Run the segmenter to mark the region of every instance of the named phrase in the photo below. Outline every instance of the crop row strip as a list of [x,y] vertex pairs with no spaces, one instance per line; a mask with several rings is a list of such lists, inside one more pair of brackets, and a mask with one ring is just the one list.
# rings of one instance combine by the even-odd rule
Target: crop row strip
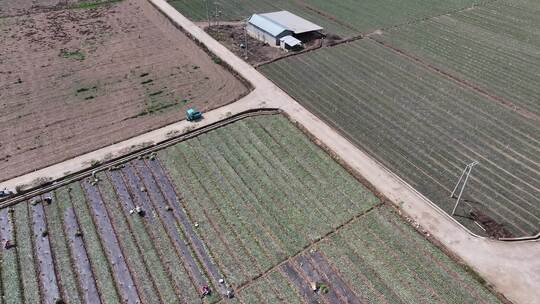
[[42,300],[47,304],[53,304],[61,298],[54,263],[54,259],[50,244],[45,215],[42,197],[38,197],[33,200],[42,202],[31,204],[32,222],[34,246],[34,253],[37,262]]
[[[345,130],[336,125],[336,123],[332,123],[337,127],[343,132],[344,132],[346,136],[354,140],[354,136]],[[310,108],[314,109],[312,110],[320,114],[321,116],[326,117],[332,122],[332,117],[330,117],[323,113],[326,113],[324,112],[318,111],[318,110],[312,107]],[[343,115],[348,115],[344,113],[343,113]],[[292,83],[294,83],[293,81]],[[330,110],[329,108],[328,110]],[[366,148],[367,150],[367,147]]]
[[95,176],[99,181],[99,192],[115,233],[117,237],[129,270],[131,271],[134,284],[138,291],[141,302],[146,303],[154,301],[158,299],[163,302],[165,301],[160,297],[160,291],[165,290],[166,286],[159,288],[155,283],[144,261],[144,257],[140,249],[136,243],[134,234],[126,225],[123,213],[120,208],[117,209],[113,207],[116,204],[115,197],[111,195],[112,191],[106,179],[103,180],[101,174]]
[[[200,142],[190,142],[191,145],[189,154],[196,155],[201,165],[204,165],[206,171],[205,176],[213,176],[222,182],[219,183],[219,190],[223,198],[221,201],[227,202],[227,208],[234,211],[237,218],[241,220],[242,224],[250,228],[239,228],[247,230],[253,231],[250,236],[263,252],[262,258],[268,263],[261,265],[264,269],[260,269],[257,263],[258,273],[266,269],[270,268],[272,264],[276,262],[276,257],[282,254],[282,249],[274,242],[278,241],[272,232],[258,222],[253,222],[259,215],[250,216],[252,208],[251,204],[245,200],[247,198],[237,192],[241,189],[237,189],[229,183],[229,179],[225,177],[222,169],[214,159],[215,155],[212,150],[213,145],[207,146],[202,146],[202,140],[208,136],[204,136],[200,138]],[[260,255],[257,255],[257,260],[260,260]],[[204,152],[210,149],[210,153]],[[253,251],[250,250],[250,254],[253,255]],[[201,159],[205,155],[206,159]]]
[[[271,264],[273,258],[268,250],[264,248],[263,243],[255,233],[254,229],[250,229],[248,219],[242,216],[234,202],[231,199],[230,195],[226,189],[224,189],[225,183],[214,183],[211,178],[216,177],[216,171],[212,163],[208,163],[201,159],[202,150],[194,150],[189,143],[182,151],[184,156],[189,163],[193,173],[202,183],[210,197],[212,202],[223,202],[222,212],[224,219],[239,219],[236,221],[228,221],[235,231],[239,231],[239,237],[244,243],[249,253],[255,258],[254,265],[260,266],[266,268],[269,266],[264,264],[261,265],[261,261],[265,261],[267,264]],[[257,272],[262,271],[259,268]]]
[[40,298],[40,292],[38,276],[36,272],[36,267],[33,245],[31,228],[29,214],[29,204],[25,202],[12,207],[14,210],[16,216],[14,221],[16,242],[16,247],[18,255],[18,260],[21,277],[23,292],[23,299],[29,303],[38,303]]
[[280,190],[284,192],[286,199],[299,208],[301,215],[306,216],[304,210],[312,210],[308,216],[314,222],[325,223],[319,225],[320,233],[323,233],[333,226],[332,218],[334,215],[316,194],[319,189],[315,189],[316,181],[313,185],[308,181],[309,175],[302,171],[301,168],[296,168],[297,163],[291,158],[284,155],[280,156],[279,146],[259,127],[251,128],[247,127],[244,136],[235,136],[240,145],[245,147],[250,146],[254,147],[252,155],[259,167],[263,168],[268,172],[269,176]]
[[87,302],[101,303],[101,301],[93,273],[91,264],[90,263],[82,236],[82,232],[79,226],[73,207],[70,206],[65,209],[63,216],[65,230],[70,249],[73,262],[77,275],[77,277],[84,301]]
[[[221,229],[222,221],[217,220],[213,210],[205,207],[210,205],[208,196],[204,195],[196,200],[197,204],[195,207],[189,206],[193,204],[190,198],[199,196],[202,190],[198,189],[197,182],[189,182],[184,176],[188,169],[180,166],[175,166],[176,163],[183,163],[183,159],[177,159],[174,152],[175,158],[163,157],[162,161],[166,161],[166,165],[169,172],[169,178],[173,181],[183,197],[182,202],[185,202],[185,212],[191,222],[206,221],[210,227],[205,227],[204,233],[199,234],[201,238],[210,249],[211,254],[215,255],[219,255],[220,259],[215,259],[224,271],[229,280],[235,283],[239,280],[238,275],[243,277],[248,276],[245,268],[249,263],[248,255],[244,247],[236,245],[233,251],[233,245],[226,241],[228,239],[234,239],[237,237],[228,235],[232,232],[227,229]],[[239,248],[242,252],[238,254]]]
[[[335,162],[327,154],[322,155],[323,150],[316,146],[302,133],[296,133],[281,122],[277,123],[269,122],[258,120],[249,121],[258,126],[266,132],[261,136],[267,136],[274,142],[274,146],[278,146],[281,151],[285,156],[290,157],[295,160],[299,169],[308,177],[310,181],[314,186],[334,191],[329,191],[330,198],[323,196],[331,201],[337,201],[344,197],[347,202],[345,204],[352,206],[360,206],[361,200],[352,193],[343,188],[348,184],[346,178],[343,178],[341,167],[335,165],[336,169],[332,166]],[[353,211],[346,206],[343,206],[349,212]]]
[[275,109],[261,108],[263,109],[254,109],[245,111],[219,121],[210,124],[186,133],[174,138],[167,139],[150,147],[143,148],[127,155],[115,159],[98,166],[78,172],[51,182],[44,186],[39,186],[33,189],[24,192],[12,198],[5,199],[0,201],[0,208],[8,207],[23,201],[31,199],[32,197],[46,193],[86,177],[91,176],[93,171],[102,171],[112,167],[120,165],[125,162],[129,161],[150,153],[155,152],[178,143],[184,141],[243,119],[249,117],[264,115],[272,115],[279,114],[281,110]]
[[[274,214],[277,221],[285,230],[277,228],[274,232],[287,231],[286,239],[282,243],[286,246],[288,254],[297,250],[299,246],[303,246],[305,234],[300,232],[301,230],[299,223],[302,217],[299,208],[293,204],[287,204],[287,201],[292,201],[290,197],[287,193],[282,193],[284,188],[278,184],[273,173],[275,169],[271,164],[265,162],[262,158],[257,147],[238,140],[238,136],[242,137],[251,132],[246,128],[242,128],[242,133],[232,125],[232,132],[228,132],[221,130],[213,136],[224,138],[222,139],[220,150],[229,152],[228,157],[234,157],[234,161],[233,168],[240,174],[241,178],[252,191],[257,191],[258,199],[253,203],[260,204],[267,211],[261,214],[270,213]],[[272,220],[268,219],[264,224],[271,226]],[[274,233],[269,231],[271,238]],[[267,203],[269,207],[264,207]],[[279,238],[283,239],[284,235]]]
[[[393,232],[397,231],[402,238],[398,238],[405,244],[411,246],[417,251],[422,250],[422,255],[430,261],[430,266],[435,265],[442,271],[440,272],[446,274],[457,282],[461,288],[466,289],[473,298],[476,303],[488,303],[484,297],[478,293],[476,289],[471,287],[471,280],[467,281],[461,274],[450,267],[440,260],[440,257],[444,255],[440,250],[429,243],[423,242],[421,240],[418,236],[416,231],[413,231],[410,227],[406,227],[401,223],[398,222],[399,218],[396,216],[386,216],[387,221],[391,224]],[[449,257],[444,256],[446,259],[451,261]],[[435,256],[439,254],[439,257]]]
[[317,299],[316,295],[310,287],[304,280],[300,275],[294,268],[288,260],[287,262],[281,265],[280,268],[281,273],[283,274],[291,281],[306,303],[317,303]]
[[[231,223],[227,222],[224,212],[230,212],[228,209],[217,206],[215,201],[207,188],[209,186],[201,181],[198,176],[188,164],[188,162],[183,153],[178,149],[174,149],[173,152],[178,152],[182,156],[179,160],[180,168],[184,169],[180,175],[181,176],[187,172],[192,176],[196,177],[193,181],[187,178],[183,178],[182,184],[187,185],[189,190],[185,193],[196,198],[200,204],[197,208],[203,208],[204,217],[213,228],[217,234],[224,234],[225,237],[219,239],[224,243],[226,247],[236,248],[225,254],[231,255],[240,250],[245,254],[238,254],[237,258],[244,262],[240,265],[257,265],[256,261],[247,248],[245,243],[246,239],[239,236],[249,232],[244,229],[232,229]],[[252,266],[246,270],[248,278],[254,276],[259,270]],[[188,204],[192,204],[189,199],[185,199]],[[230,243],[230,240],[234,240],[234,243]],[[238,225],[237,222],[232,224]]]
[[103,247],[110,263],[113,276],[115,280],[123,302],[132,303],[136,303],[140,302],[140,298],[138,290],[133,278],[132,274],[126,262],[125,253],[121,247],[115,231],[112,225],[103,202],[100,194],[95,186],[90,185],[88,181],[85,180],[81,182],[87,197],[87,202],[91,212],[102,242]]
[[[248,181],[242,180],[242,175],[236,170],[242,170],[237,165],[236,157],[228,148],[220,146],[222,141],[221,136],[215,137],[216,133],[211,136],[209,135],[202,136],[199,143],[193,143],[196,152],[203,148],[208,152],[207,163],[214,176],[220,180],[223,194],[229,196],[227,200],[229,208],[232,208],[245,225],[250,225],[247,229],[256,232],[254,241],[276,254],[270,261],[273,261],[281,256],[286,256],[285,252],[281,248],[280,243],[273,234],[272,230],[265,225],[261,225],[261,220],[254,220],[260,218],[266,221],[269,208],[262,208],[260,201],[249,187],[255,180],[250,178]],[[264,271],[257,266],[257,273]],[[278,220],[274,218],[270,223],[274,223]],[[256,266],[258,262],[254,260],[251,261]],[[231,199],[237,203],[230,203]],[[253,255],[248,251],[248,255]],[[251,274],[250,277],[257,274]]]
[[52,250],[58,279],[58,283],[62,300],[68,303],[82,303],[79,297],[80,292],[75,277],[68,247],[68,241],[64,230],[62,209],[70,200],[68,190],[65,187],[58,192],[45,194],[52,199],[51,204],[46,205],[44,209],[47,222],[47,229]]
[[183,303],[187,303],[190,298],[190,292],[196,293],[197,286],[193,283],[184,264],[177,251],[171,246],[171,242],[164,227],[160,223],[156,221],[153,214],[146,214],[144,218],[134,217],[130,214],[130,210],[134,210],[136,206],[142,207],[142,201],[138,193],[133,194],[120,171],[112,171],[108,176],[112,183],[115,192],[120,202],[124,217],[132,223],[132,230],[142,243],[144,239],[147,243],[147,248],[151,250],[145,255],[150,256],[153,251],[158,258],[153,264],[159,266],[154,270],[158,271],[161,270],[167,273],[160,275],[168,277],[162,279],[166,282],[171,281],[175,291]]
[[100,298],[103,303],[120,302],[120,292],[114,278],[108,258],[97,228],[87,201],[84,190],[79,183],[72,183],[70,187],[71,204],[75,214],[75,218],[79,225],[80,231],[82,235],[87,254],[92,268],[96,284],[99,292]]
[[269,275],[273,271],[278,269],[284,264],[288,262],[290,258],[293,258],[300,254],[307,251],[312,248],[324,241],[337,234],[343,229],[347,228],[361,218],[367,215],[371,212],[379,208],[385,204],[381,202],[356,215],[345,223],[334,229],[323,236],[308,244],[299,250],[290,255],[289,257],[281,261],[273,267],[260,274],[254,279],[241,285],[237,288],[238,292],[247,288],[251,285],[258,279],[263,278]]
[[[178,206],[167,204],[160,189],[150,171],[142,160],[135,160],[130,163],[132,166],[132,170],[140,177],[139,181],[147,194],[149,202],[151,203],[150,208],[155,211],[165,224],[169,231],[174,228],[177,232],[179,226],[173,210]],[[191,269],[195,274],[200,286],[204,285],[203,273],[200,272],[195,256],[193,256],[193,250],[194,248],[190,247],[185,237],[186,231],[182,230],[183,233],[181,237],[173,233],[174,237],[177,241],[182,240],[182,244],[185,244],[182,251],[191,257],[186,259],[186,260]],[[167,208],[168,205],[172,210],[168,211]]]
[[[325,173],[320,172],[322,167],[327,167],[328,163],[335,164],[333,160],[329,159],[323,160],[309,164],[308,160],[317,153],[307,148],[309,152],[302,154],[302,150],[313,143],[305,141],[299,144],[289,140],[293,131],[290,126],[289,129],[278,129],[283,126],[284,119],[276,123],[272,120],[246,121],[253,131],[251,136],[247,137],[251,140],[250,144],[263,143],[267,146],[270,153],[264,157],[275,160],[283,163],[284,168],[288,171],[287,176],[292,175],[296,175],[299,183],[311,194],[307,196],[308,201],[315,206],[311,207],[321,210],[322,215],[327,217],[328,222],[334,227],[338,226],[349,218],[354,214],[361,210],[363,202],[350,198],[355,194],[356,190],[350,189],[346,191],[340,186],[331,186],[329,181],[334,180],[338,180],[340,184],[343,180],[337,176],[327,176],[329,172]],[[295,178],[288,177],[289,181]],[[332,205],[327,204],[332,201]]]
[[326,277],[326,281],[329,282],[332,287],[336,289],[337,293],[344,299],[346,303],[358,303],[364,302],[359,297],[353,290],[349,283],[343,280],[342,276],[336,268],[329,263],[327,259],[321,251],[315,251],[309,254],[311,261],[316,267],[319,272],[324,277]]
[[5,209],[0,210],[0,292],[1,302],[10,303],[23,302],[23,295],[20,286],[22,282],[20,278],[20,266],[17,259],[18,254],[15,242],[15,233],[13,225],[13,211]]
[[[275,193],[276,198],[272,204],[280,203],[282,210],[288,210],[282,215],[288,217],[286,220],[287,225],[292,225],[294,231],[300,234],[304,239],[304,244],[306,239],[311,241],[317,237],[315,234],[320,234],[327,230],[330,226],[326,221],[322,227],[306,227],[304,221],[306,218],[306,214],[305,210],[310,210],[305,193],[297,180],[287,181],[281,174],[288,174],[278,162],[272,161],[264,157],[261,153],[264,149],[261,149],[249,143],[246,138],[242,138],[245,134],[240,135],[239,129],[235,126],[232,126],[232,132],[224,132],[223,136],[227,139],[225,142],[237,155],[243,152],[239,150],[245,150],[250,164],[253,164],[254,172],[261,172],[258,175],[260,182],[266,186],[266,190],[270,193]],[[317,222],[316,215],[308,212],[307,217],[310,222]],[[252,133],[246,128],[244,133],[248,134]],[[312,232],[314,228],[316,233]]]
[[[229,195],[234,202],[237,202],[233,206],[238,205],[238,212],[244,220],[248,223],[255,233],[259,242],[273,254],[273,259],[277,257],[286,255],[284,249],[285,244],[272,232],[277,226],[268,227],[265,225],[260,225],[260,220],[255,223],[249,220],[258,218],[266,220],[268,211],[260,206],[260,202],[242,181],[240,176],[235,171],[233,165],[221,154],[226,152],[222,149],[218,150],[216,146],[208,136],[203,136],[195,146],[199,152],[203,149],[208,152],[202,155],[213,169],[214,176],[221,181],[224,188],[225,193]],[[278,222],[274,217],[271,222]]]
[[[154,204],[148,196],[145,189],[142,189],[143,185],[133,166],[128,163],[126,167],[121,170],[126,179],[128,186],[131,190],[131,193],[134,194],[138,201],[137,206],[141,207],[144,212],[150,217],[155,217],[153,220],[163,225],[166,234],[177,253],[182,260],[189,274],[194,285],[197,289],[206,284],[206,281],[197,264],[189,248],[180,232],[174,219],[169,213],[162,212],[159,207],[154,205]],[[150,212],[154,210],[157,212]]]
[[154,179],[153,183],[158,185],[167,202],[172,208],[173,213],[182,226],[184,231],[197,255],[204,265],[215,285],[221,290],[222,294],[226,294],[227,290],[225,286],[219,283],[220,279],[224,278],[220,270],[214,263],[208,253],[203,242],[197,235],[194,230],[192,225],[189,220],[187,215],[182,207],[179,197],[176,193],[174,188],[160,164],[156,161],[148,161],[142,169],[150,169]]
[[357,293],[361,294],[371,302],[390,303],[406,303],[386,282],[384,274],[379,273],[378,266],[372,266],[368,264],[367,257],[363,254],[358,253],[356,249],[347,243],[351,243],[349,239],[342,237],[341,233],[333,236],[333,239],[328,241],[322,247],[328,254],[339,257],[337,263],[341,265],[342,269],[349,269],[348,276],[349,281],[360,282],[354,286]]
[[[246,198],[246,211],[251,211],[246,216],[254,218],[261,217],[269,227],[264,229],[270,239],[276,240],[278,248],[283,248],[276,252],[287,252],[297,244],[297,240],[294,238],[293,231],[285,224],[280,219],[280,215],[275,213],[274,208],[263,207],[268,204],[277,204],[282,207],[281,200],[271,188],[266,188],[260,177],[256,173],[259,169],[248,155],[248,149],[239,148],[238,145],[227,143],[228,139],[225,133],[218,132],[208,139],[202,138],[205,147],[213,153],[217,164],[222,159],[230,170],[228,174],[232,178],[231,188],[241,191],[239,195]],[[274,234],[281,231],[287,233],[286,237]],[[287,255],[277,254],[276,257],[284,257]],[[266,235],[262,233],[261,238]],[[222,137],[224,140],[217,139]],[[261,223],[253,223],[256,225]]]
[[[348,252],[355,252],[365,258],[369,264],[383,263],[376,269],[388,282],[392,282],[390,286],[395,285],[401,296],[411,299],[417,298],[420,294],[424,302],[432,302],[434,296],[449,302],[477,302],[475,295],[462,288],[462,282],[446,272],[444,268],[438,267],[439,263],[453,263],[451,259],[439,252],[439,259],[432,260],[425,254],[433,247],[432,253],[438,250],[428,243],[416,247],[410,238],[424,239],[405,223],[401,223],[401,228],[410,230],[401,232],[405,233],[405,238],[397,237],[395,227],[389,222],[399,220],[399,215],[393,214],[390,208],[381,208],[378,213],[373,213],[359,222],[357,226],[344,230],[341,239],[336,239],[331,246],[335,246],[344,240],[356,240],[348,244],[353,250],[347,249]],[[480,286],[472,278],[466,283],[472,286]],[[408,287],[411,282],[415,282],[412,288]],[[401,252],[400,257],[395,252]],[[456,265],[457,269],[461,266]]]
[[136,284],[140,287],[142,300],[144,302],[151,302],[157,299],[162,302],[168,303],[178,301],[180,294],[173,287],[169,278],[165,272],[165,270],[146,231],[142,232],[140,222],[141,218],[137,216],[126,217],[124,212],[126,208],[122,206],[123,202],[116,194],[111,183],[106,174],[99,174],[97,177],[99,181],[99,188],[106,207],[110,215],[117,234],[121,236],[120,241],[124,243],[123,247],[126,248],[128,263],[134,265],[131,267],[138,270],[134,272],[134,277]]
[[[414,113],[410,113],[409,115],[414,115]],[[405,108],[404,111],[407,111]],[[402,88],[405,89],[406,91],[406,88]],[[373,77],[375,77],[374,75]],[[353,60],[354,60],[354,59],[353,58]],[[466,123],[466,122],[465,121],[465,123]],[[444,132],[444,131],[443,130],[443,132]]]
[[[304,279],[304,285],[306,282],[318,284],[322,283],[327,284],[331,284],[331,282],[324,282],[323,278],[319,272],[315,268],[313,264],[311,263],[310,258],[306,257],[306,254],[299,254],[291,262]],[[326,303],[331,304],[338,304],[344,302],[342,295],[337,294],[335,289],[331,287],[324,292],[326,293],[321,292]],[[318,286],[313,286],[316,288]]]

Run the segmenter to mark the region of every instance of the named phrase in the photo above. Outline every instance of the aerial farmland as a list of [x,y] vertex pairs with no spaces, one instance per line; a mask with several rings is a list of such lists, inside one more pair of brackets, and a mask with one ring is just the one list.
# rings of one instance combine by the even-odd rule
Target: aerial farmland
[[3,111],[0,121],[0,180],[5,180],[99,148],[182,119],[182,110],[193,106],[206,110],[232,102],[249,91],[245,85],[171,24],[145,1],[132,0],[110,3],[102,2],[59,3],[45,2],[38,6],[29,1],[2,1],[0,47],[0,103]]
[[15,303],[243,303],[363,304],[368,303],[540,303],[540,108],[538,103],[540,76],[540,5],[534,0],[273,0],[4,0],[0,5],[0,201],[0,304]]
[[[539,24],[538,18],[526,12],[538,7],[533,1],[500,1],[437,17],[384,31],[377,31],[361,41],[324,49],[263,66],[259,69],[307,107],[340,130],[346,136],[379,160],[448,213],[452,212],[456,199],[449,197],[465,165],[474,161],[481,163],[475,170],[463,204],[459,206],[456,219],[478,234],[499,238],[534,236],[540,232],[540,194],[538,173],[540,129],[538,122],[536,84],[538,80],[538,35],[532,27]],[[518,17],[522,20],[513,27],[505,26],[509,21]],[[498,19],[493,16],[505,16]]]
[[[200,135],[139,159],[133,160],[0,210],[2,244],[9,243],[0,250],[1,261],[2,303],[18,302],[37,303],[40,299],[45,303],[174,303],[214,303],[234,295],[229,301],[244,303],[335,303],[412,302],[499,303],[498,299],[464,267],[456,263],[433,245],[401,218],[395,209],[375,196],[283,116],[275,114],[246,118]],[[207,286],[210,294],[199,298]],[[312,292],[312,282],[320,292]]]

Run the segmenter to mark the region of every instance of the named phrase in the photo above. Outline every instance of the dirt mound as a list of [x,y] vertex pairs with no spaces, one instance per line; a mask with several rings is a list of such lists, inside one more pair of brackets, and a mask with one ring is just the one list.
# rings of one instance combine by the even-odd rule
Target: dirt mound
[[497,239],[502,238],[510,238],[514,237],[512,233],[505,228],[503,224],[498,223],[489,216],[477,209],[475,209],[470,211],[470,215],[473,220],[477,222],[486,230],[486,234],[490,237]]

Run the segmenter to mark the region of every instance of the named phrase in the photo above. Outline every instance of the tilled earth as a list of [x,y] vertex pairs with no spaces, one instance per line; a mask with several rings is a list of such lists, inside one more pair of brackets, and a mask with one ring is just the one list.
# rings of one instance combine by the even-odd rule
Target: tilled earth
[[217,63],[148,3],[142,0],[125,0],[118,3],[101,5],[90,8],[67,9],[66,3],[42,2],[40,7],[29,5],[30,1],[13,1],[3,6],[2,14],[9,17],[0,18],[0,107],[2,111],[0,118],[0,181],[8,179],[111,144],[182,119],[184,108],[194,106],[204,111],[232,102],[248,91],[243,83]]

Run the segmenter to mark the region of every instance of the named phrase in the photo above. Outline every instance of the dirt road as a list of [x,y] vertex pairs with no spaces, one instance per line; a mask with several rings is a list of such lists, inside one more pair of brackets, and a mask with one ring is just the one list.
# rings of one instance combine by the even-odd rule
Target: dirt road
[[50,167],[35,173],[6,182],[6,186],[13,186],[20,182],[28,182],[37,177],[44,176],[60,177],[62,172],[78,170],[88,165],[88,161],[102,157],[108,154],[117,154],[132,145],[150,141],[159,141],[165,139],[168,132],[181,131],[188,127],[196,127],[211,123],[223,118],[229,114],[263,106],[280,108],[328,147],[342,160],[361,175],[381,193],[401,208],[402,211],[442,244],[450,252],[461,259],[475,270],[493,287],[515,303],[540,303],[540,258],[540,242],[506,243],[475,237],[433,204],[372,158],[341,136],[335,131],[300,105],[266,78],[205,33],[202,29],[181,15],[164,0],[149,0],[174,22],[181,26],[194,37],[205,45],[208,49],[230,65],[243,77],[256,86],[254,91],[237,102],[206,113],[203,121],[193,124],[181,122],[166,127]]

